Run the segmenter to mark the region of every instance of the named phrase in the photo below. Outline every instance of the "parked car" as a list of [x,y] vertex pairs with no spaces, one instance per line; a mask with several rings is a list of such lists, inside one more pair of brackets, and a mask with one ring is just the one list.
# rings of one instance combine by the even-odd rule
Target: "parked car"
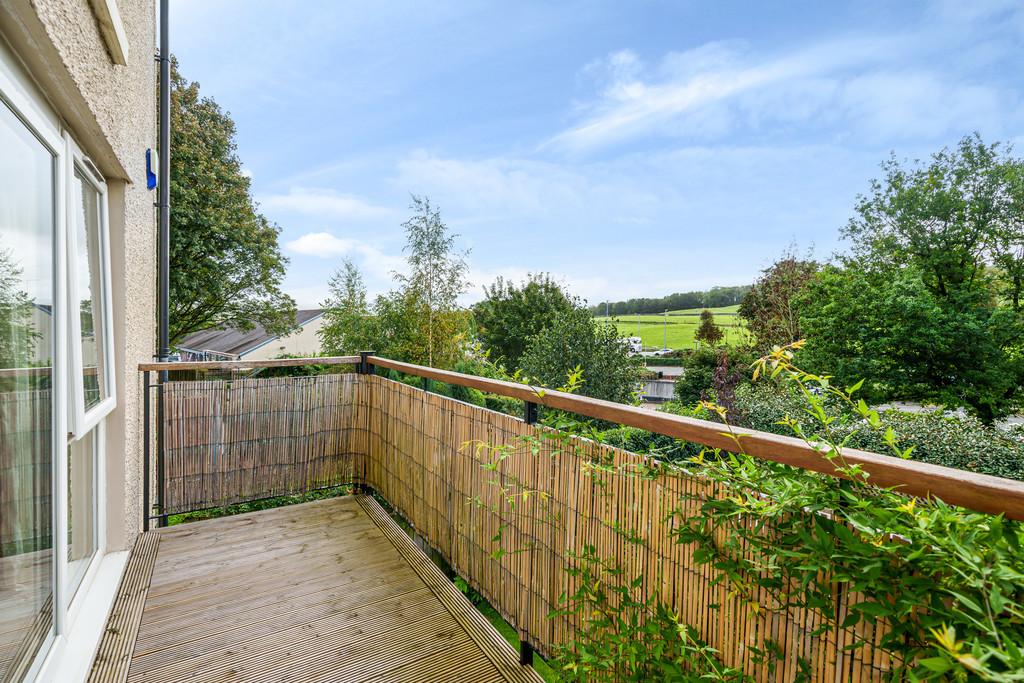
[[660,357],[665,357],[673,355],[676,351],[673,349],[667,348],[663,348],[654,352],[654,355]]

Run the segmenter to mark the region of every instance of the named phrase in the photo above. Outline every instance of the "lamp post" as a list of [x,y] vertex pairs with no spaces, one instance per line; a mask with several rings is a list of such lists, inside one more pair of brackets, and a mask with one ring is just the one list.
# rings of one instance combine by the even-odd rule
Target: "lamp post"
[[666,309],[664,313],[664,330],[663,349],[667,349],[667,328],[668,310]]

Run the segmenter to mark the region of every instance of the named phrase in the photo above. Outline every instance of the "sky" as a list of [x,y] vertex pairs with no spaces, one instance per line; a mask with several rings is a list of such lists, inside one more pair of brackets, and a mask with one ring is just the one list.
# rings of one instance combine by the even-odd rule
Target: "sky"
[[548,272],[589,303],[748,283],[791,244],[825,259],[843,247],[839,232],[885,158],[922,159],[974,131],[1024,151],[1024,4],[1013,0],[934,2],[667,2],[339,2],[335,0],[172,0],[171,41],[183,75],[230,113],[237,125],[238,152],[262,212],[281,227],[281,248],[290,261],[285,287],[301,308],[317,307],[327,296],[327,281],[347,256],[362,269],[371,296],[392,288],[392,272],[403,268],[404,229],[412,194],[430,197],[468,255],[470,287],[462,302],[471,304],[497,276],[519,280],[529,273]]

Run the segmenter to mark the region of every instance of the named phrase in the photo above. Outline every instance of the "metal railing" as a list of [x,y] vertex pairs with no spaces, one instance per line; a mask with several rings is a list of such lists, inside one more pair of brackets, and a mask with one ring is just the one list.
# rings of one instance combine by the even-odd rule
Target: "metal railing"
[[[746,645],[748,634],[770,627],[793,658],[812,652],[809,665],[821,679],[846,676],[845,671],[861,670],[850,680],[884,680],[891,669],[887,654],[870,646],[849,650],[844,610],[854,599],[839,585],[834,628],[830,637],[803,611],[750,615],[672,535],[671,516],[698,513],[701,502],[723,494],[697,474],[667,465],[656,476],[624,478],[608,489],[590,465],[602,461],[623,469],[648,467],[650,458],[575,437],[571,449],[544,445],[515,452],[516,446],[546,431],[535,424],[540,405],[721,449],[734,450],[737,443],[716,423],[530,386],[403,363],[365,353],[358,356],[250,362],[142,364],[146,392],[157,391],[156,477],[151,482],[149,410],[147,401],[146,517],[164,524],[169,514],[346,484],[370,490],[385,500],[468,584],[481,593],[520,634],[523,662],[528,661],[534,648],[548,655],[581,627],[574,617],[549,618],[564,593],[572,594],[573,580],[564,570],[588,545],[618,559],[632,575],[643,577],[642,590],[671,606],[683,622],[694,626],[728,663],[755,672],[758,666]],[[1024,520],[1024,483],[851,449],[843,449],[845,463],[860,465],[873,483],[916,496],[933,496],[970,509]],[[750,456],[840,477],[826,456],[801,440],[752,430],[737,437]],[[352,365],[350,374],[271,378],[251,377],[192,382],[167,380],[165,371],[221,371],[308,365]],[[434,381],[524,401],[522,418],[502,414],[428,391]],[[500,501],[505,490],[545,492],[546,517],[512,514]],[[423,390],[374,374],[377,368],[425,379]],[[500,536],[529,550],[494,556],[493,540]],[[615,528],[635,529],[644,539],[639,547],[625,545]],[[510,448],[513,456],[496,462],[488,448],[466,448],[471,443]],[[155,509],[148,508],[150,485],[157,491]],[[152,383],[153,371],[165,379]]]

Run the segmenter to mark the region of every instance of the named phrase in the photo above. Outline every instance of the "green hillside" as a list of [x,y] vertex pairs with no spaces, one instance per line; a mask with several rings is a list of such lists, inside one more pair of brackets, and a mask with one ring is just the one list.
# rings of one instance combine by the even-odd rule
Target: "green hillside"
[[[666,315],[630,315],[612,319],[623,337],[641,336],[644,347],[658,348],[687,349],[695,348],[694,336],[699,325],[699,315],[702,309],[688,309],[677,311],[671,311]],[[735,313],[739,306],[729,306],[710,310],[715,313],[715,321],[722,329],[726,336],[726,343],[733,345],[745,342],[747,333],[741,319]],[[610,320],[598,315],[597,320]]]

